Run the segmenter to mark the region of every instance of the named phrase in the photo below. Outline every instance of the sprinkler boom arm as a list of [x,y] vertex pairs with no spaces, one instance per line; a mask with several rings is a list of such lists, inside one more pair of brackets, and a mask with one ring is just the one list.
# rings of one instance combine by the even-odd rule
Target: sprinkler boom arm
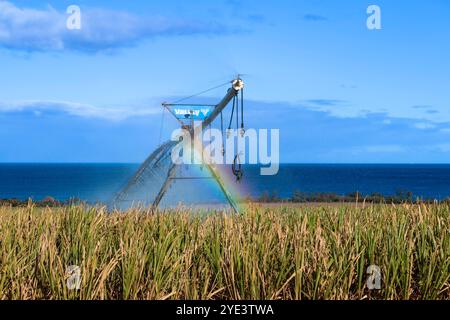
[[[229,103],[238,93],[243,87],[243,82],[239,78],[233,81],[233,85],[228,91],[226,95],[215,107],[213,111],[210,116],[207,117],[202,123],[203,127],[205,128],[209,126],[223,110]],[[239,86],[234,85],[235,82],[239,82]]]

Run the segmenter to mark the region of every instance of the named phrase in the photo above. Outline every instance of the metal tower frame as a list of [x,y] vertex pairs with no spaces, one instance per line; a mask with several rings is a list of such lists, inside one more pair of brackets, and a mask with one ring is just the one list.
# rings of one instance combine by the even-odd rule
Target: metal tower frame
[[[214,108],[210,115],[208,116],[196,127],[192,124],[187,126],[173,113],[170,107],[177,106],[184,106],[181,104],[174,104],[164,103],[161,105],[173,115],[184,129],[188,129],[192,138],[196,129],[200,126],[203,132],[221,113],[229,103],[233,100],[244,87],[244,83],[239,76],[231,82],[231,86],[228,90],[227,93],[218,104],[209,106]],[[116,195],[114,202],[123,200],[130,189],[140,181],[145,171],[153,161],[159,161],[169,149],[173,148],[180,142],[174,141],[169,141],[169,142],[157,148],[143,163],[124,189]],[[153,202],[153,207],[157,208],[174,180],[183,179],[184,178],[176,178],[177,164],[171,164],[164,182]],[[232,209],[237,213],[239,212],[238,206],[226,188],[225,185],[220,176],[211,164],[205,164],[212,177],[217,183]],[[189,104],[189,106],[195,106],[195,104]],[[203,104],[202,106],[207,106]]]

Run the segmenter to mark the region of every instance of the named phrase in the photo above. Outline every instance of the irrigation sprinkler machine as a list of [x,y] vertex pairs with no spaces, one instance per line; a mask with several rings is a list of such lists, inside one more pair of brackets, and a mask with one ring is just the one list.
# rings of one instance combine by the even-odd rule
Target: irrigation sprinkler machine
[[[223,141],[229,138],[232,127],[243,137],[245,133],[244,124],[244,83],[239,75],[233,80],[172,103],[162,103],[163,112],[168,112],[175,118],[179,125],[181,134],[179,140],[170,140],[159,145],[142,164],[134,175],[120,192],[115,195],[112,204],[114,208],[125,209],[135,206],[168,207],[184,204],[190,201],[194,206],[203,203],[206,199],[198,199],[203,195],[202,188],[212,188],[216,189],[215,196],[222,199],[224,205],[237,213],[239,210],[235,198],[224,181],[223,175],[214,161],[205,161],[204,157],[205,151],[203,144],[194,146],[196,139],[204,134],[216,120],[219,124],[222,141],[221,156],[224,160],[230,150],[226,150]],[[224,86],[229,86],[224,97],[216,104],[188,104],[183,102]],[[232,162],[229,166],[235,182],[239,182],[243,177],[242,165],[237,148],[233,148]],[[191,143],[190,154],[192,163],[178,162],[173,160],[175,153],[186,158],[186,146]],[[228,122],[224,123],[224,110],[231,104],[231,115]],[[193,164],[197,155],[202,158],[199,165]],[[228,124],[226,131],[224,124]]]

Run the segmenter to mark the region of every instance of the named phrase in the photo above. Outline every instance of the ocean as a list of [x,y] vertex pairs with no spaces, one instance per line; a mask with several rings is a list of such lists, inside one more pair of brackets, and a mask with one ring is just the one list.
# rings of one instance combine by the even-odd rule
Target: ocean
[[[276,193],[279,198],[290,198],[295,190],[307,193],[335,193],[339,195],[345,195],[357,191],[364,195],[379,193],[386,196],[395,194],[400,191],[407,191],[412,192],[414,196],[429,199],[444,199],[450,197],[450,165],[443,164],[439,165],[379,164],[282,164],[276,176],[259,176],[259,166],[244,166],[244,176],[241,183],[246,196],[259,197],[265,192]],[[15,198],[25,200],[31,197],[35,200],[41,200],[48,196],[60,200],[64,200],[75,197],[90,202],[106,202],[122,187],[138,168],[139,164],[0,164],[0,199],[6,199]]]

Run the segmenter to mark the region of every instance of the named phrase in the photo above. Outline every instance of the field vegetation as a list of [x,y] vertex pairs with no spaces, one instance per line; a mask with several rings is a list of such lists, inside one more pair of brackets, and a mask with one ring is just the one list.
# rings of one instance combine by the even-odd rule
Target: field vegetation
[[[38,208],[31,203],[24,207],[0,206],[0,299],[450,299],[450,204],[379,204],[300,206],[281,206],[247,205],[240,215],[217,212],[195,212],[182,208],[166,212],[140,209],[123,212],[108,212],[102,207],[73,206]],[[378,266],[381,273],[381,289],[369,290],[367,268],[372,265]],[[68,286],[68,266],[78,266],[81,274],[79,290]]]

